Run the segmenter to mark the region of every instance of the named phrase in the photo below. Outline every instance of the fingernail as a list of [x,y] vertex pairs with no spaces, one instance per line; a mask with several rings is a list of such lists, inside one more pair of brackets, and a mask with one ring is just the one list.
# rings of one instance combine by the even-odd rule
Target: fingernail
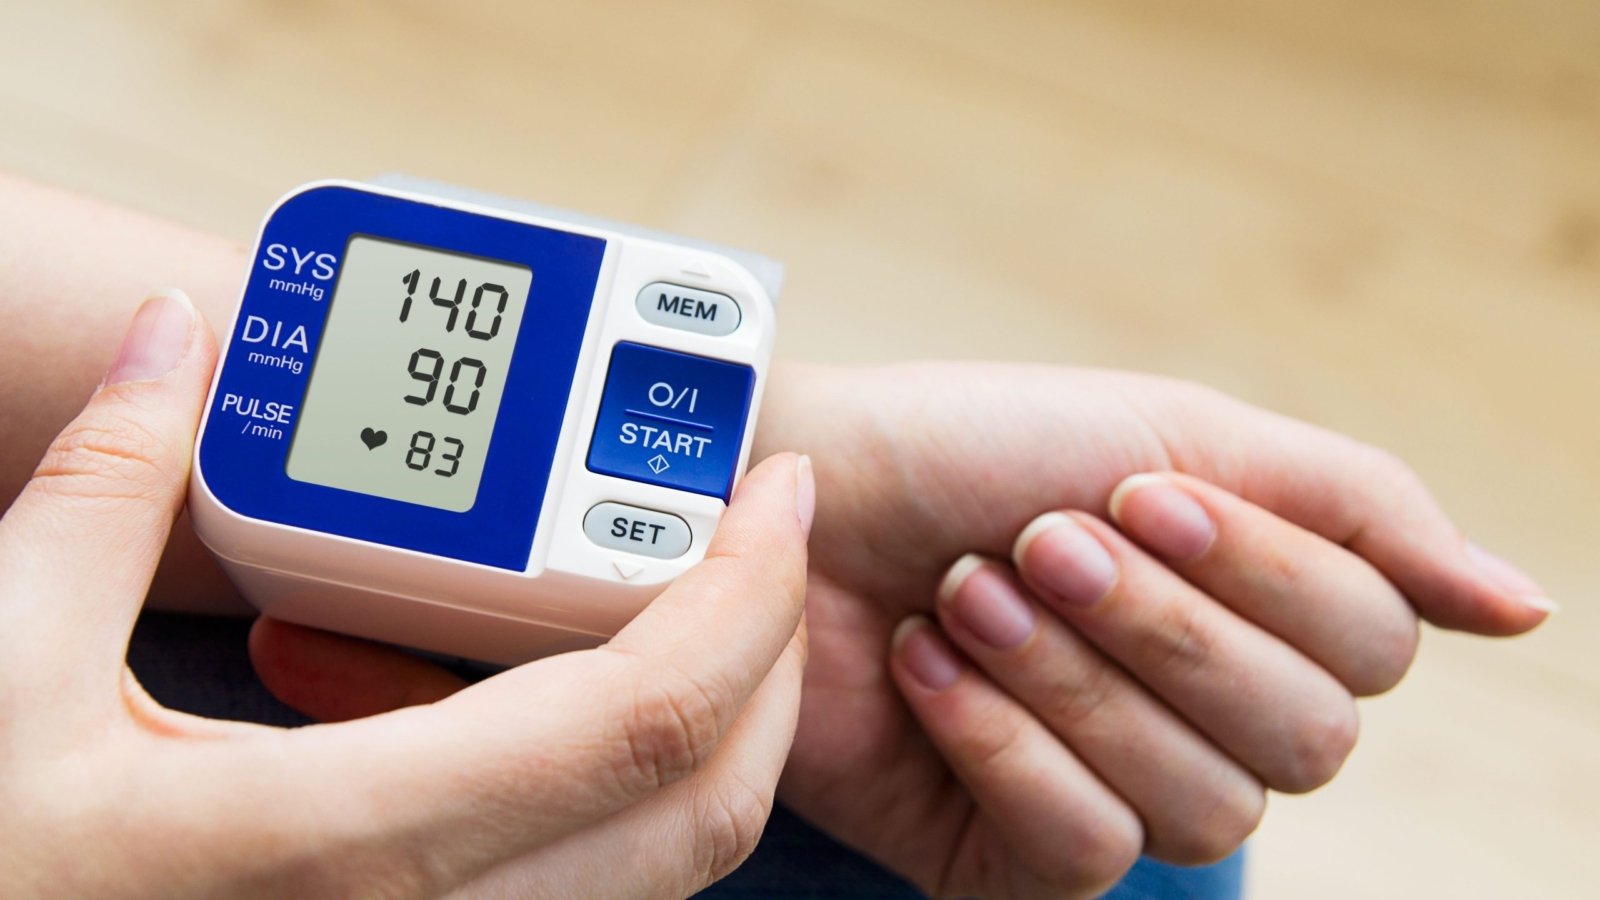
[[1210,547],[1216,535],[1216,527],[1208,512],[1193,496],[1158,474],[1146,473],[1131,476],[1123,480],[1114,491],[1108,504],[1114,521],[1147,548],[1170,561],[1185,562],[1197,559]]
[[1488,579],[1501,589],[1511,594],[1524,604],[1545,613],[1554,613],[1560,610],[1559,605],[1544,595],[1542,588],[1529,576],[1512,563],[1474,543],[1468,542],[1467,549],[1469,556]]
[[1013,558],[1019,569],[1037,586],[1068,605],[1085,608],[1095,605],[1111,591],[1118,574],[1117,565],[1106,548],[1075,519],[1061,512],[1043,514],[1027,526],[1019,536],[1013,551]]
[[180,291],[169,289],[152,296],[143,303],[135,314],[106,378],[107,385],[156,379],[170,372],[182,358],[187,348],[193,328],[194,310],[187,296]]
[[803,532],[808,538],[811,532],[815,510],[815,481],[812,461],[809,455],[800,455],[797,464],[796,503],[798,519]]
[[957,621],[982,643],[999,650],[1011,650],[1023,644],[1034,629],[1035,617],[1026,601],[1009,581],[992,567],[985,565],[985,559],[977,554],[968,554],[953,564],[940,586],[940,601]]
[[928,690],[937,692],[949,687],[959,676],[961,666],[944,640],[936,633],[928,619],[919,615],[913,615],[900,623],[893,634],[892,649],[916,682]]

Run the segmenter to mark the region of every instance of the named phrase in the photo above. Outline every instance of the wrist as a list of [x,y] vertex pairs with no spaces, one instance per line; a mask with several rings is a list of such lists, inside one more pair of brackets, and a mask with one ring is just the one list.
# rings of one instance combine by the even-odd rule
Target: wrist
[[762,401],[759,421],[752,443],[750,466],[776,453],[788,451],[807,453],[817,446],[823,430],[830,422],[823,412],[832,405],[828,399],[836,396],[835,386],[844,367],[798,362],[774,362],[771,366]]

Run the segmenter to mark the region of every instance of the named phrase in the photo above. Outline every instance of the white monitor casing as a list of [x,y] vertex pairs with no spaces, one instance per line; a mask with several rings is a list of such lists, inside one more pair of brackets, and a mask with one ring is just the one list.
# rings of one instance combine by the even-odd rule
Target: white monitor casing
[[[306,185],[278,202],[319,187],[339,186],[601,238],[606,246],[529,558],[520,572],[249,517],[226,506],[209,487],[199,457],[223,368],[219,365],[196,444],[188,506],[197,532],[250,603],[274,618],[449,655],[514,665],[542,655],[597,645],[620,629],[680,574],[702,559],[726,505],[718,497],[596,473],[585,465],[613,347],[624,341],[750,366],[756,375],[735,473],[746,470],[774,340],[775,304],[759,277],[728,256],[709,250],[447,198],[345,180]],[[659,559],[598,546],[583,531],[584,514],[605,501],[676,515],[688,523],[692,536],[689,551],[674,559]],[[655,324],[640,315],[635,301],[643,287],[660,281],[732,297],[742,317],[732,334],[717,336]],[[259,239],[250,266],[262,264]]]

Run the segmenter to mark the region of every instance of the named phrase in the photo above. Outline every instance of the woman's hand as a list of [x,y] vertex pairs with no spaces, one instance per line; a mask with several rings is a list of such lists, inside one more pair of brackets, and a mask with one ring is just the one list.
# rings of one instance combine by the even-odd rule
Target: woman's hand
[[[754,459],[784,448],[813,452],[822,489],[807,601],[811,648],[800,727],[781,790],[787,803],[830,832],[933,891],[1003,894],[1032,886],[1083,886],[1113,878],[1142,837],[1155,852],[1170,852],[1157,811],[1141,803],[1137,830],[1125,820],[1105,840],[1075,847],[1062,835],[1032,868],[1015,868],[1021,849],[993,829],[985,807],[929,738],[972,732],[910,711],[890,665],[891,634],[912,613],[950,621],[936,591],[949,566],[970,551],[1001,561],[1027,523],[1049,510],[1077,510],[1106,522],[1113,488],[1133,473],[1172,470],[1199,478],[1366,561],[1423,616],[1436,624],[1489,634],[1518,634],[1543,620],[1534,586],[1494,561],[1478,561],[1406,467],[1370,448],[1169,379],[1053,367],[954,364],[863,369],[780,365],[769,380]],[[246,261],[240,245],[0,175],[0,229],[7,229],[0,292],[36,326],[0,328],[0,371],[38,388],[0,396],[0,503],[13,497],[32,463],[99,376],[102,350],[118,324],[122,285],[182,280],[220,314],[232,308]],[[82,625],[116,618],[101,662],[120,674],[120,647],[140,580],[113,594],[95,580],[110,559],[139,573],[147,558],[128,548],[95,550],[51,565],[83,569],[47,573],[65,585],[24,606],[13,556],[36,551],[0,550],[0,710],[7,764],[0,771],[1,866],[37,879],[40,870],[12,865],[49,841],[17,844],[10,835],[33,833],[17,785],[41,777],[20,778],[24,731],[61,708],[47,685],[91,655]],[[450,674],[387,648],[262,620],[252,638],[258,668],[277,692],[316,717],[348,718],[441,698],[462,687]],[[174,609],[245,609],[191,531],[179,527],[155,601]],[[995,667],[991,681],[1037,677],[1069,694],[1082,657],[1038,653],[1033,662],[1060,668],[1054,673]],[[79,879],[116,877],[73,848],[60,848]],[[1194,847],[1226,847],[1229,835],[1222,831],[1185,838]],[[1138,738],[1144,725],[1120,716],[1096,721]],[[1011,575],[996,561],[965,590]],[[1075,775],[1070,764],[1039,774],[1041,787]],[[1292,646],[1296,635],[1252,619],[1249,624]],[[1330,610],[1296,601],[1287,607],[1311,620]],[[74,252],[95,247],[97,266],[77,266]],[[1361,599],[1328,596],[1335,608],[1366,609]],[[138,712],[139,723],[168,722],[173,714]],[[178,718],[189,729],[243,729]],[[141,819],[169,798],[143,797]],[[130,716],[114,687],[105,689],[119,715]],[[170,847],[137,864],[169,864]],[[103,848],[108,859],[120,847],[130,827]],[[1036,621],[1050,624],[1054,611],[1040,604]],[[1078,614],[1087,617],[1127,606],[1110,604]],[[1270,708],[1257,711],[1265,722],[1285,714]],[[15,687],[32,671],[40,684]],[[1143,544],[1132,522],[1124,534]]]
[[[1517,634],[1544,620],[1536,586],[1469,548],[1408,468],[1375,449],[1181,382],[1131,374],[1044,367],[943,364],[881,368],[780,367],[769,383],[756,451],[795,447],[816,458],[822,499],[812,543],[807,612],[811,646],[800,725],[779,797],[814,823],[937,895],[1071,896],[1095,893],[1116,880],[1142,851],[1186,863],[1218,858],[1239,845],[1261,815],[1265,787],[1306,791],[1334,775],[1356,737],[1352,695],[1382,691],[1403,675],[1415,649],[1418,613],[1437,624],[1491,634]],[[365,714],[459,690],[459,679],[389,649],[262,620],[255,633],[256,666],[277,695],[319,719]],[[1163,483],[1194,498],[1215,532],[1161,503]],[[1020,534],[1021,580],[1006,563]]]
[[808,610],[812,646],[799,732],[779,796],[797,811],[938,895],[1079,896],[1097,893],[1116,881],[1141,852],[1186,864],[1214,860],[1232,851],[1257,824],[1267,787],[1302,792],[1331,779],[1355,743],[1354,696],[1383,691],[1400,679],[1415,653],[1418,615],[1443,626],[1505,636],[1533,628],[1549,613],[1536,584],[1466,543],[1409,469],[1381,451],[1185,383],[1134,374],[1044,367],[938,364],[863,370],[788,369],[767,396],[785,415],[763,419],[763,445],[802,448],[816,457],[824,498],[814,535]]
[[140,309],[106,382],[61,435],[0,524],[0,857],[8,895],[141,896],[433,896],[456,888],[512,888],[529,895],[671,896],[693,892],[740,862],[760,834],[792,736],[805,654],[801,617],[812,489],[809,467],[790,454],[770,459],[745,478],[703,563],[684,576],[607,646],[513,669],[442,701],[348,723],[287,730],[197,718],[161,708],[142,691],[123,664],[127,639],[184,494],[195,427],[217,353],[210,332],[181,294],[156,297]]
[[1357,739],[1355,697],[1381,693],[1399,681],[1416,652],[1417,618],[1402,596],[1365,559],[1192,476],[1165,473],[1131,475],[1111,494],[1109,522],[1082,511],[1046,512],[1018,535],[1010,564],[971,554],[953,565],[940,588],[936,626],[919,614],[903,621],[893,640],[892,673],[913,714],[978,804],[963,862],[949,872],[986,885],[987,893],[1032,894],[1028,887],[1096,891],[1120,874],[1139,852],[1172,863],[1215,862],[1241,845],[1264,813],[1266,788],[1297,793],[1319,787],[1335,775]]

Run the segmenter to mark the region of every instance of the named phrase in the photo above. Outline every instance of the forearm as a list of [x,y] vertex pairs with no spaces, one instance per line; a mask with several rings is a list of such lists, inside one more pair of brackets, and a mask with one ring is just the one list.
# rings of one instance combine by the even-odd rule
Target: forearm
[[[0,386],[0,504],[10,506],[56,433],[76,415],[103,376],[130,316],[144,296],[161,287],[182,287],[214,326],[226,322],[235,299],[244,260],[244,248],[232,242],[87,198],[0,174]],[[243,610],[242,603],[184,521],[180,520],[152,591],[153,601],[166,608],[217,612]]]

